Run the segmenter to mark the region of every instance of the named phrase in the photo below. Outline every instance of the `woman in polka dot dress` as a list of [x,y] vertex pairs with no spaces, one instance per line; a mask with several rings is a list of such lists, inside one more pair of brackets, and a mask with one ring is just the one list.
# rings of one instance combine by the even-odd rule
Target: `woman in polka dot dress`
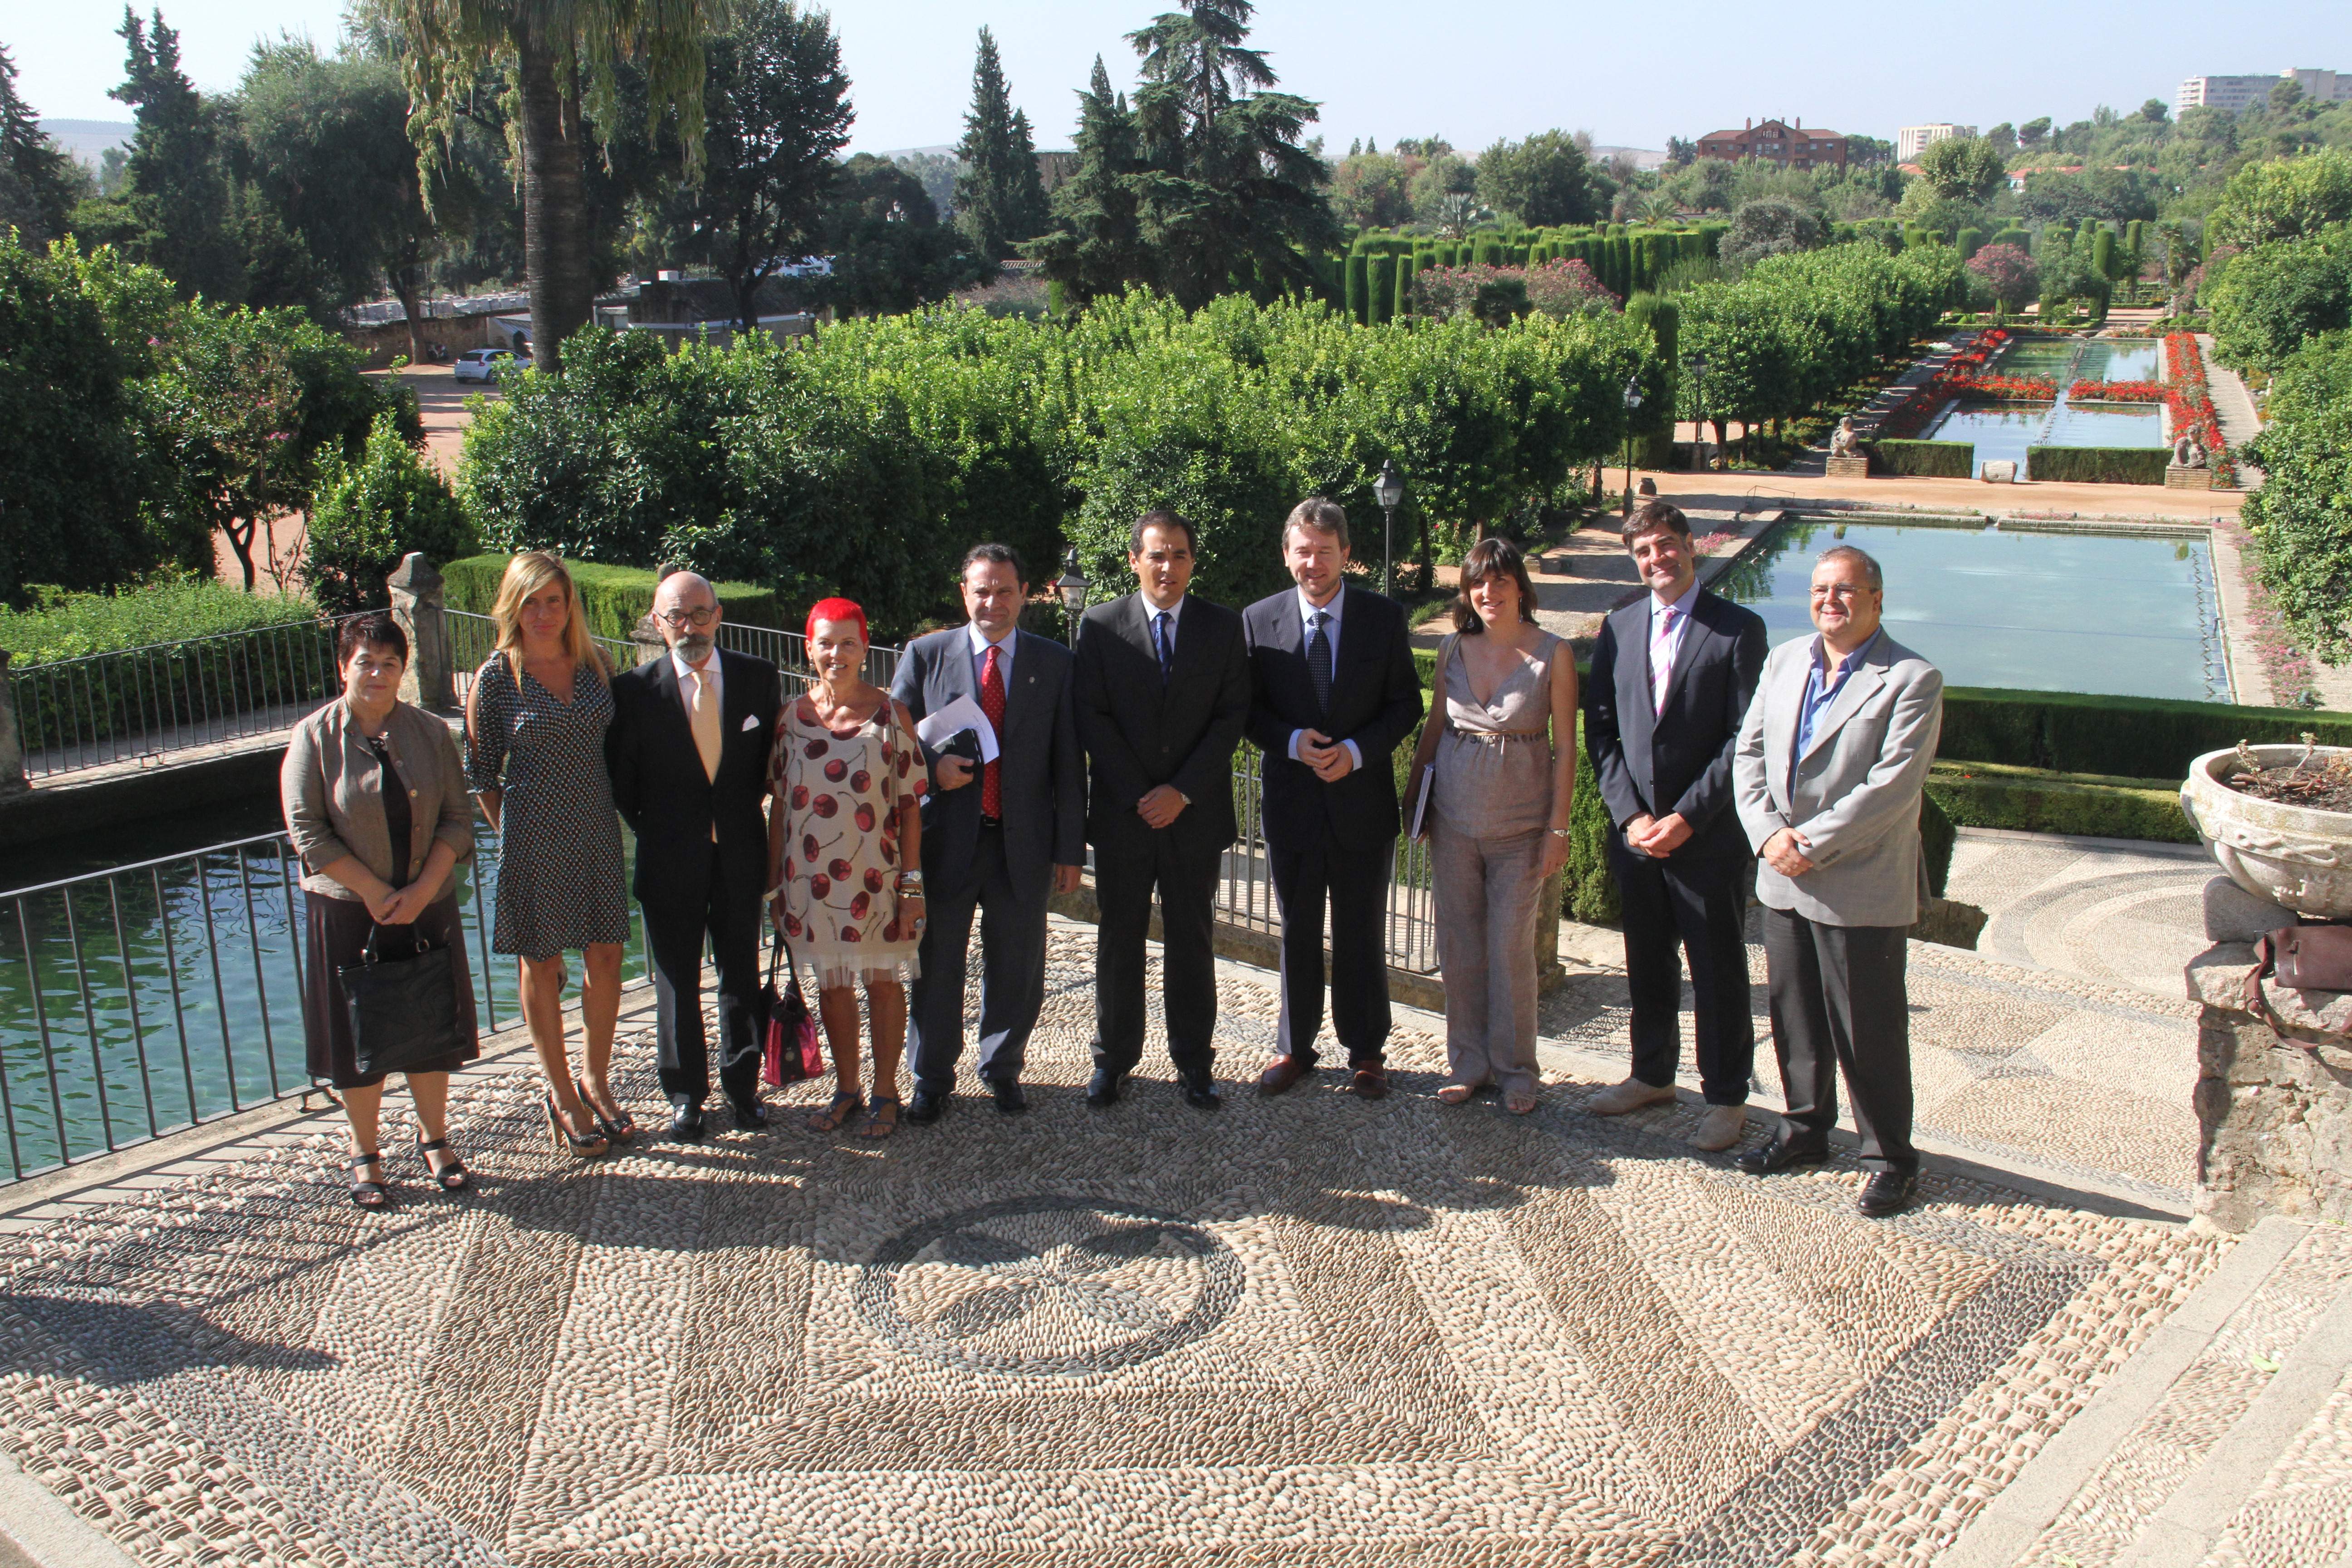
[[[772,763],[770,856],[771,909],[798,964],[813,977],[836,1075],[836,1094],[809,1124],[818,1131],[834,1132],[865,1112],[859,1135],[875,1139],[895,1132],[899,1112],[896,1079],[907,1026],[906,984],[914,978],[924,913],[919,806],[929,783],[910,713],[863,677],[868,642],[866,616],[854,601],[824,599],[812,610],[806,628],[809,657],[818,674],[806,694],[785,705]],[[858,986],[862,981],[875,1035],[872,1100],[861,1093]]]

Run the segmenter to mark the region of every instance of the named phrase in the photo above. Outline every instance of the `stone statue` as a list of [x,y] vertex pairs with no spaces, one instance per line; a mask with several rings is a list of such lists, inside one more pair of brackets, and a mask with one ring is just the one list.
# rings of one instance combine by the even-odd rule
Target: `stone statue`
[[2172,466],[2183,468],[2202,468],[2207,465],[2208,455],[2203,446],[2190,435],[2184,433],[2177,438],[2173,446]]
[[1853,426],[1853,416],[1847,416],[1841,418],[1838,427],[1832,433],[1828,454],[1832,458],[1848,458],[1859,456],[1860,436]]

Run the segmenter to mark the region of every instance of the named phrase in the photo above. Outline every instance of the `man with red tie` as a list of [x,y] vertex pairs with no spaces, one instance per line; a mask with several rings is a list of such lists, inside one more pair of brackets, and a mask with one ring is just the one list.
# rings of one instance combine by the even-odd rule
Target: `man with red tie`
[[975,762],[961,731],[924,744],[934,786],[923,802],[922,855],[929,922],[923,934],[909,1008],[915,1087],[904,1114],[909,1123],[934,1122],[944,1110],[961,1053],[967,946],[975,915],[981,922],[983,955],[978,1070],[1001,1112],[1016,1113],[1027,1106],[1019,1078],[1044,995],[1048,896],[1077,889],[1085,846],[1085,776],[1075,717],[1072,656],[1060,643],[1017,629],[1028,589],[1013,550],[992,542],[973,547],[962,563],[961,590],[969,624],[918,638],[900,658],[891,692],[920,722],[964,700],[991,731],[977,750],[994,760]]

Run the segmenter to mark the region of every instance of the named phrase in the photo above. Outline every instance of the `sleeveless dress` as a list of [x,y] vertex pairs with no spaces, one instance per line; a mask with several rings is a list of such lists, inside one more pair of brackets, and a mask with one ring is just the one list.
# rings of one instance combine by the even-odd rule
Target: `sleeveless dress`
[[568,704],[526,672],[519,684],[504,653],[493,653],[476,671],[467,764],[470,787],[477,793],[503,790],[492,950],[536,961],[597,943],[626,943],[631,932],[620,826],[603,747],[615,710],[608,684],[585,666],[575,668]]
[[1539,902],[1547,884],[1539,872],[1551,816],[1555,749],[1550,731],[1550,695],[1556,660],[1571,656],[1564,640],[1544,632],[1482,704],[1475,699],[1457,633],[1439,653],[1447,722],[1437,747],[1433,800],[1432,872],[1445,997],[1449,1082],[1469,1088],[1492,1083],[1504,1094],[1535,1096],[1540,1084],[1536,1048],[1538,966],[1534,945]]
[[771,769],[776,808],[788,814],[781,885],[784,897],[783,933],[797,963],[805,967],[819,988],[848,987],[861,979],[910,981],[917,975],[919,933],[897,921],[898,814],[903,804],[918,803],[929,789],[929,772],[911,727],[895,722],[890,703],[851,731],[833,731],[814,720],[806,698],[786,702]]

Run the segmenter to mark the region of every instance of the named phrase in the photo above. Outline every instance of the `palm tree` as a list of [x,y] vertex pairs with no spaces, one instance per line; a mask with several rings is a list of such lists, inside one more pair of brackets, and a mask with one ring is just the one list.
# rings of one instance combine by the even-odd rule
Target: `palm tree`
[[459,111],[488,72],[506,74],[520,106],[515,132],[521,156],[525,277],[530,301],[533,361],[541,371],[559,370],[561,341],[590,320],[593,299],[593,238],[585,182],[586,126],[612,127],[621,110],[616,68],[626,62],[643,66],[651,115],[674,112],[691,180],[701,159],[706,37],[727,26],[731,0],[383,0],[392,22],[404,37],[404,68],[415,108],[411,123],[425,162],[436,138],[445,153],[453,144]]

